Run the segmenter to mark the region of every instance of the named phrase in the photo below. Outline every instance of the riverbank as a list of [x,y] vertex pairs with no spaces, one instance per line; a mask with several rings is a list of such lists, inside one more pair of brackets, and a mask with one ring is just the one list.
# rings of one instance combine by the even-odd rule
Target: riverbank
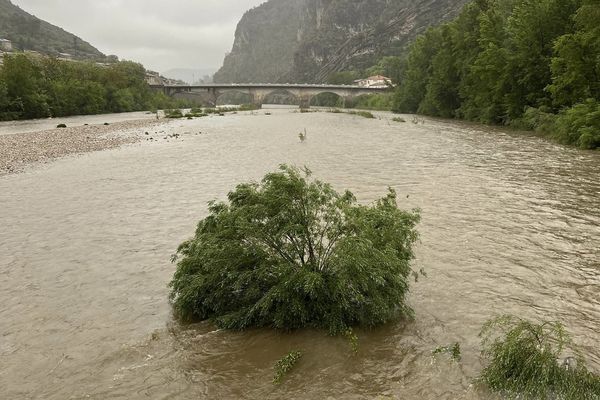
[[144,132],[157,126],[166,123],[166,121],[137,120],[119,122],[108,125],[79,126],[33,132],[4,135],[0,135],[0,175],[20,172],[27,166],[37,163],[45,163],[69,155],[112,149],[127,144],[131,144],[141,141],[144,136]]

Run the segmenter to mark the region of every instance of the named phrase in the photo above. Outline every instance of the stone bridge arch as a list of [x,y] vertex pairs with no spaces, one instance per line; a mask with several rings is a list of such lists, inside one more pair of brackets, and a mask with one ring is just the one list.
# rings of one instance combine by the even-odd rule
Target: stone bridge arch
[[346,101],[350,101],[362,94],[369,94],[386,92],[387,88],[369,88],[357,86],[337,85],[293,84],[208,84],[199,86],[153,86],[154,89],[159,90],[170,96],[196,96],[206,103],[212,106],[216,106],[220,97],[225,93],[234,91],[247,94],[252,103],[256,105],[261,106],[270,94],[280,91],[284,91],[297,99],[301,108],[309,108],[313,98],[323,93],[332,93],[337,95]]

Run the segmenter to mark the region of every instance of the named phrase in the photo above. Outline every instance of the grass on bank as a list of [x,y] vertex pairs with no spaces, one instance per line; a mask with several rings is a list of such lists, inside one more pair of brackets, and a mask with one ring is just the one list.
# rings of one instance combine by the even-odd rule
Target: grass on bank
[[165,110],[165,118],[178,119],[182,118],[186,118],[190,119],[195,118],[205,117],[212,114],[223,115],[226,113],[236,113],[239,111],[249,111],[256,110],[260,107],[252,104],[241,104],[243,105],[232,107],[201,108],[196,107],[191,109],[189,112],[185,113],[180,109],[169,109]]

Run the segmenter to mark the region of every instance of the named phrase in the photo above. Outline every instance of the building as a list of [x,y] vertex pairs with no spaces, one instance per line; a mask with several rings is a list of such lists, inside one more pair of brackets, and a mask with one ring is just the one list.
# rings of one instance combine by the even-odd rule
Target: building
[[3,39],[0,38],[0,51],[7,52],[12,52],[13,49],[11,40]]
[[146,82],[150,85],[164,85],[164,83],[161,78],[159,73],[154,71],[147,70],[146,73]]
[[359,86],[373,88],[386,88],[392,86],[392,82],[390,78],[380,75],[376,75],[367,78],[354,81],[355,84]]

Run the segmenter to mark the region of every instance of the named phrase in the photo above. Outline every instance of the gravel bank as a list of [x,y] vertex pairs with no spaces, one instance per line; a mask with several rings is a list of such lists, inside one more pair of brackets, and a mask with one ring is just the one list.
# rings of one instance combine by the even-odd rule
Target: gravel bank
[[144,132],[166,122],[162,121],[134,120],[106,125],[82,126],[28,133],[5,135],[0,135],[0,176],[21,171],[27,166],[39,162],[48,162],[57,158],[69,155],[115,148],[125,144],[140,142],[144,136]]

